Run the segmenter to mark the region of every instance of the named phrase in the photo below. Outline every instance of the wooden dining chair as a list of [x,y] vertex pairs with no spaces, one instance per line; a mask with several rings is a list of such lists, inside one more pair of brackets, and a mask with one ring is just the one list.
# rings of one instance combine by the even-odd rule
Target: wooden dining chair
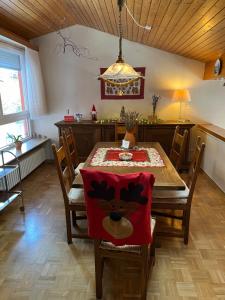
[[184,158],[186,147],[188,136],[188,130],[186,129],[182,135],[180,132],[180,126],[176,126],[176,127],[172,143],[172,147],[170,152],[170,156],[169,157],[171,161],[178,172],[181,168],[182,164],[182,162]]
[[[116,122],[115,125],[115,142],[121,141],[124,137],[126,132],[126,128],[124,123],[122,123]],[[138,126],[136,124],[134,132],[136,139],[137,139]]]
[[[58,149],[56,147],[53,143],[52,148],[53,152],[58,175],[59,179],[64,200],[65,211],[67,232],[67,238],[68,244],[72,243],[72,238],[87,238],[88,236],[86,231],[82,231],[76,222],[79,220],[85,219],[86,215],[77,216],[77,212],[86,212],[86,206],[84,200],[84,190],[81,188],[72,188],[72,183],[74,179],[74,176],[71,177],[71,174],[67,158],[65,149],[63,145]],[[78,233],[72,233],[71,222],[72,217],[73,224],[77,232]]]
[[[205,144],[201,142],[201,138],[198,136],[195,150],[192,161],[190,167],[187,180],[187,184],[185,184],[185,190],[176,191],[162,190],[157,190],[153,191],[152,215],[158,216],[181,220],[182,222],[182,228],[179,232],[171,230],[166,232],[157,232],[158,235],[183,237],[184,243],[188,245],[190,216],[192,200],[197,179],[203,155]],[[164,214],[163,210],[171,210],[173,211],[172,215],[166,212]],[[174,213],[177,211],[181,211],[183,215],[179,216]],[[158,209],[160,211],[154,211]]]
[[71,176],[75,173],[75,175],[79,173],[81,168],[85,167],[84,166],[84,163],[79,163],[79,159],[77,149],[76,140],[74,135],[73,130],[70,126],[67,130],[62,133],[62,143],[66,151],[66,154],[69,165]]
[[140,267],[140,295],[142,300],[146,299],[147,287],[148,278],[155,259],[155,220],[151,218],[151,193],[154,180],[154,176],[149,173],[115,174],[89,169],[84,169],[80,171],[83,178],[87,210],[89,233],[90,237],[94,239],[95,261],[96,297],[102,298],[102,281],[104,265],[104,259],[110,259],[125,260],[137,263]]

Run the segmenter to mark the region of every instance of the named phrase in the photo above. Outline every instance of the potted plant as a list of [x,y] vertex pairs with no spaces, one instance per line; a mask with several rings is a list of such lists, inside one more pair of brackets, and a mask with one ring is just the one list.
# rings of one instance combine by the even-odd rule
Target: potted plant
[[22,140],[22,135],[16,135],[18,136],[11,134],[7,133],[9,134],[7,134],[10,139],[11,139],[14,144],[16,148],[16,150],[21,151],[22,143],[21,138]]
[[135,134],[134,136],[136,125],[137,127],[138,119],[140,116],[140,114],[135,111],[133,112],[125,112],[124,116],[124,120],[125,124],[126,132],[124,139],[124,140],[129,141],[130,144],[129,145],[130,148],[134,147],[136,143]]

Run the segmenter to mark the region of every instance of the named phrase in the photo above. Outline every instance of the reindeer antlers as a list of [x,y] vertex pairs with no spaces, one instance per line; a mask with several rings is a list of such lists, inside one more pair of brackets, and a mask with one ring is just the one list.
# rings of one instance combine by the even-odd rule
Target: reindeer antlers
[[115,193],[115,189],[112,187],[107,187],[107,183],[106,181],[102,181],[99,183],[96,181],[92,181],[91,185],[93,189],[94,190],[89,191],[88,193],[89,197],[94,198],[103,199],[109,201],[113,199],[114,199]]
[[143,190],[143,186],[140,184],[136,184],[131,182],[131,183],[128,184],[128,189],[124,188],[121,189],[120,194],[120,199],[128,202],[135,201],[133,202],[138,202],[141,204],[145,204],[148,202],[148,198],[144,196],[141,195],[141,193]]
[[[139,184],[136,184],[132,182],[128,184],[128,189],[124,188],[121,189],[120,194],[120,199],[124,201],[131,202],[137,202],[141,204],[145,204],[148,202],[148,198],[144,196],[140,195],[143,190],[143,185]],[[88,191],[88,194],[90,198],[95,198],[102,199],[108,201],[113,200],[115,196],[115,191],[114,187],[107,186],[107,182],[105,181],[98,182],[96,181],[92,181],[91,184],[93,190]]]

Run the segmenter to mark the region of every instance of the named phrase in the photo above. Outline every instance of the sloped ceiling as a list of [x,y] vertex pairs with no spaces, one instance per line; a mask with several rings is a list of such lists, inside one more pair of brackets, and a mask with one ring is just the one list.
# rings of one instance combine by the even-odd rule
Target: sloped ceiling
[[[152,26],[152,30],[149,32],[136,26],[124,7],[122,16],[123,24],[123,32],[126,39],[164,50],[170,52],[189,57],[204,62],[216,59],[225,51],[225,0],[126,0],[127,5],[137,21],[143,25],[147,24]],[[118,35],[118,17],[117,0],[0,0],[0,26],[5,28],[28,39],[34,38],[70,25],[79,24],[94,28],[98,30]]]

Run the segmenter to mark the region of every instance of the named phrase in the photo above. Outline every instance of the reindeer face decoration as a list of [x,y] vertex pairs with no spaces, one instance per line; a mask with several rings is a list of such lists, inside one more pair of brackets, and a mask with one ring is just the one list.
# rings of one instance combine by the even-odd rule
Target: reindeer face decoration
[[102,221],[102,225],[105,231],[109,234],[116,239],[122,239],[127,238],[132,235],[133,231],[133,226],[129,219],[130,215],[137,209],[139,205],[146,205],[148,201],[147,197],[140,195],[144,189],[143,185],[139,183],[135,184],[134,182],[129,182],[127,188],[121,188],[119,198],[121,199],[116,199],[115,187],[109,186],[106,181],[102,181],[98,182],[94,180],[91,183],[91,190],[88,191],[88,196],[94,200],[92,201],[98,201],[98,205],[99,205],[106,215]]

